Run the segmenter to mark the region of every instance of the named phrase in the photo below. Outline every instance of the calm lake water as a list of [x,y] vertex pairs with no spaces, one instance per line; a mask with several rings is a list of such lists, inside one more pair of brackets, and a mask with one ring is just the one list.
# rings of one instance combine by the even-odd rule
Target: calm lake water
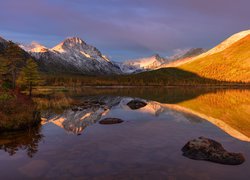
[[[46,178],[51,179],[59,178],[64,179],[162,179],[249,179],[250,173],[250,90],[234,89],[158,88],[103,89],[99,88],[84,88],[67,91],[49,90],[34,98],[42,112],[43,121],[41,126],[26,132],[0,134],[0,179],[25,179],[29,178],[42,179]],[[182,156],[181,148],[190,140],[201,136],[213,139],[221,143],[229,151],[243,153],[246,159],[244,164],[236,166],[223,165],[205,161],[192,160]],[[135,110],[131,110],[127,103],[134,99],[138,99],[147,103],[145,107]],[[97,122],[107,117],[123,119],[123,123],[111,125],[102,125]],[[73,111],[72,107],[79,108]]]

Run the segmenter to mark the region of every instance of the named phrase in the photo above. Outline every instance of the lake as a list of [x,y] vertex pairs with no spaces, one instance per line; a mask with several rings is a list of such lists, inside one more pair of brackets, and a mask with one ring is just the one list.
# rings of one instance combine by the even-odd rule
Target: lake
[[[34,101],[38,102],[38,107],[41,111],[43,120],[41,126],[25,132],[8,133],[0,135],[0,159],[1,179],[25,179],[30,178],[41,179],[45,178],[52,179],[58,178],[63,179],[191,179],[250,179],[250,90],[244,89],[200,88],[189,87],[161,88],[157,87],[151,88],[134,87],[128,88],[95,88],[85,87],[64,91],[56,89],[45,90],[43,94],[34,96]],[[242,152],[246,160],[243,164],[235,166],[218,164],[206,161],[191,160],[183,156],[181,149],[188,141],[201,136],[210,138],[219,142],[230,152]],[[118,124],[104,125],[98,122],[105,118],[121,118],[124,122]],[[134,99],[144,101],[147,105],[138,109],[131,109],[127,104]]]

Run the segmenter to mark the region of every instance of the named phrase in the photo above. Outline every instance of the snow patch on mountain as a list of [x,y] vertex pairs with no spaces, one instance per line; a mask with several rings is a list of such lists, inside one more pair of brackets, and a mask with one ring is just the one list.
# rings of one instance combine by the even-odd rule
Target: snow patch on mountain
[[202,54],[195,59],[207,56],[213,54],[220,52],[224,50],[229,47],[236,42],[250,34],[250,30],[245,30],[247,31],[242,31],[231,36],[215,47],[205,53]]
[[122,63],[120,65],[121,70],[125,73],[132,73],[144,71],[148,70],[152,70],[167,62],[168,62],[168,60],[159,56],[158,54],[154,55],[149,57],[132,60],[129,60]]
[[27,52],[34,53],[43,52],[48,51],[48,48],[36,42],[31,42],[33,43],[26,45],[22,44],[18,45],[24,50]]

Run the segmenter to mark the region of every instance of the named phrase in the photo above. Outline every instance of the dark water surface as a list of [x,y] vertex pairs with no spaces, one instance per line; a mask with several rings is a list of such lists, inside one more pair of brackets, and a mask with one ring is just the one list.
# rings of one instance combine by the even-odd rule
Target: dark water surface
[[[64,92],[53,91],[46,95],[41,95],[34,98],[42,112],[43,120],[42,125],[27,132],[0,134],[0,179],[25,179],[29,178],[42,179],[73,179],[198,179],[249,179],[250,173],[250,90],[230,89],[192,89],[174,88],[170,89],[156,88],[144,89],[140,88],[122,89],[110,89],[85,88]],[[236,166],[223,165],[210,162],[192,160],[182,156],[181,148],[190,140],[200,136],[211,138],[221,143],[229,151],[243,153],[246,159],[244,164]],[[107,117],[124,119],[124,123],[109,125],[102,125],[97,122]],[[130,109],[127,103],[134,99],[138,99],[147,103],[145,107],[135,110]]]

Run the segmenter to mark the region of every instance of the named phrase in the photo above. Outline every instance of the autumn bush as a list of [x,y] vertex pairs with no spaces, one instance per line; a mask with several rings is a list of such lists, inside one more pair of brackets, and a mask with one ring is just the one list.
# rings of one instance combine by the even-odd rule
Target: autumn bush
[[0,90],[0,132],[16,130],[20,130],[30,128],[38,124],[39,124],[41,118],[39,112],[36,111],[36,109],[35,105],[32,100],[28,97],[17,92],[12,91]]

